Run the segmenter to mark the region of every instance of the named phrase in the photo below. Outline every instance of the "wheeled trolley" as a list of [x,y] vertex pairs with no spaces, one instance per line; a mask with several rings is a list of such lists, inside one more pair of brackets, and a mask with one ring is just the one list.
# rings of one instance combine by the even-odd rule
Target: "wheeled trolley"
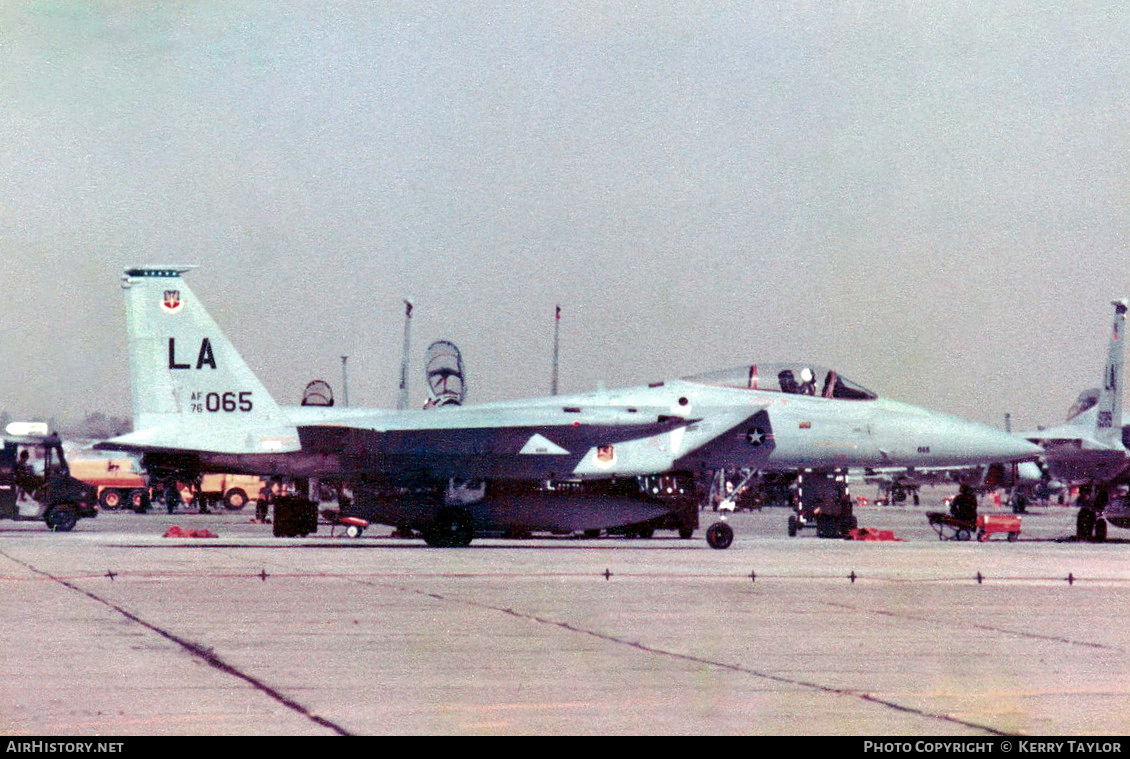
[[1019,515],[1005,514],[978,515],[976,520],[963,520],[942,512],[927,512],[927,519],[941,540],[969,541],[975,534],[979,542],[986,542],[993,533],[1002,533],[1006,535],[1009,542],[1015,541],[1019,536],[1021,529],[1021,521]]
[[977,528],[977,522],[959,519],[947,513],[939,512],[928,512],[926,516],[930,524],[938,535],[940,540],[950,540],[969,541]]
[[988,540],[991,534],[998,533],[1005,533],[1008,541],[1013,542],[1018,539],[1021,529],[1021,518],[1014,514],[986,514],[977,516],[977,536],[979,541],[983,542]]

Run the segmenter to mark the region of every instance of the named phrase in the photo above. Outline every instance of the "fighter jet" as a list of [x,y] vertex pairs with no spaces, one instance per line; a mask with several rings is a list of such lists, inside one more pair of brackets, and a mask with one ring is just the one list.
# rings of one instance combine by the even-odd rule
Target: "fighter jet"
[[1079,539],[1106,540],[1107,521],[1121,527],[1130,527],[1130,507],[1124,494],[1116,494],[1113,489],[1130,475],[1130,451],[1126,446],[1130,433],[1123,418],[1121,380],[1124,358],[1125,323],[1130,300],[1112,301],[1114,312],[1102,388],[1083,391],[1070,409],[1066,423],[1054,427],[1021,433],[1022,437],[1041,446],[1045,452],[1044,458],[1050,477],[1063,482],[1081,486],[1077,530]]
[[[128,268],[122,279],[127,305],[134,432],[100,443],[97,447],[141,453],[150,471],[227,472],[340,479],[353,483],[353,514],[372,522],[420,531],[429,545],[466,546],[476,534],[513,531],[573,532],[630,525],[669,513],[683,505],[651,494],[640,481],[659,473],[690,479],[705,471],[746,468],[772,472],[808,469],[830,472],[851,467],[964,465],[1035,458],[1040,448],[988,426],[882,398],[832,370],[807,364],[756,364],[638,387],[517,401],[448,406],[441,411],[279,406],[189,288],[182,276],[194,266]],[[734,534],[723,521],[706,531],[713,547],[727,547]],[[450,496],[452,482],[483,482],[477,497]]]

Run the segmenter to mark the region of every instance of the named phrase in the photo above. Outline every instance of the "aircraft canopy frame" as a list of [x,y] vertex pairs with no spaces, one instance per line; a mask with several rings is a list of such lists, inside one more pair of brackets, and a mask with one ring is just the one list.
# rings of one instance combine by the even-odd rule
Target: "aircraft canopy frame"
[[846,378],[833,369],[813,364],[799,363],[766,363],[749,365],[684,377],[686,381],[709,385],[847,400],[877,400],[877,394]]

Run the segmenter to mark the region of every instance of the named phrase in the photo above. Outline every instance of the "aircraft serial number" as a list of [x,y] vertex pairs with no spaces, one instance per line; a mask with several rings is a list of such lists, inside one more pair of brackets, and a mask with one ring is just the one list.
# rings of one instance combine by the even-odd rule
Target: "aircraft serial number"
[[225,392],[193,393],[190,402],[190,413],[222,413],[249,412],[253,410],[252,391],[229,391]]

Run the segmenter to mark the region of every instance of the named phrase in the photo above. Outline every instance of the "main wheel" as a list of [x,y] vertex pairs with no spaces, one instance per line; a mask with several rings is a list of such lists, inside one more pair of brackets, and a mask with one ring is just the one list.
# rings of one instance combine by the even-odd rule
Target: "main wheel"
[[722,550],[727,548],[731,545],[734,535],[732,528],[726,522],[718,522],[707,528],[706,537],[707,541],[711,548]]
[[797,533],[798,529],[798,521],[795,515],[793,515],[788,518],[788,523],[787,532],[790,537],[795,537]]
[[74,506],[68,503],[62,503],[50,507],[46,513],[44,519],[47,525],[52,531],[59,532],[66,532],[72,530],[78,522],[78,513]]
[[1081,508],[1077,516],[1077,538],[1080,540],[1090,540],[1093,534],[1095,526],[1095,512],[1088,508]]
[[438,547],[465,547],[473,540],[474,530],[473,520],[468,512],[462,509],[453,507],[447,507],[439,510],[429,526],[424,532],[424,539],[429,546]]

